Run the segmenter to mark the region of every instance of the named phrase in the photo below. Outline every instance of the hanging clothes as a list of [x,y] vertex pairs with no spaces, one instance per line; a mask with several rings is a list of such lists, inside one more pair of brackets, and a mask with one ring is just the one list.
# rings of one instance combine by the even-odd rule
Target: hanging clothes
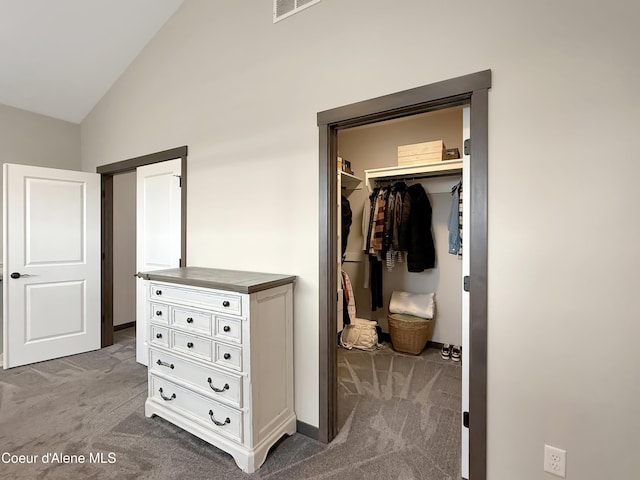
[[392,270],[397,262],[402,262],[406,259],[408,272],[421,272],[435,267],[435,248],[431,230],[432,210],[428,196],[420,183],[409,187],[403,182],[398,182],[392,187],[379,187],[374,189],[363,208],[363,249],[370,259],[366,266],[365,288],[370,287],[372,312],[383,306],[382,265],[385,261],[388,270]]
[[448,238],[449,248],[448,250],[450,254],[457,255],[461,255],[462,251],[462,242],[461,238],[462,224],[462,201],[461,197],[462,191],[462,183],[461,181],[453,187],[451,191],[452,198],[450,211],[448,221],[448,230],[449,234]]
[[379,307],[377,306],[382,306],[382,279],[381,272],[378,274],[378,267],[375,263],[376,258],[373,246],[373,239],[375,235],[375,221],[377,213],[378,195],[380,191],[379,187],[374,189],[364,203],[363,208],[362,232],[364,241],[363,244],[363,251],[368,256],[365,262],[364,283],[364,289],[371,288],[371,299],[372,311]]
[[[365,199],[363,207],[362,226],[363,245],[362,248],[365,254],[368,255],[368,246],[370,241],[372,209],[373,209],[373,200],[375,197],[375,193],[372,193]],[[368,261],[364,261],[364,288],[368,290],[370,283],[370,266]]]
[[371,310],[375,311],[383,306],[382,266],[382,262],[374,255],[369,255],[370,269],[371,304]]
[[384,231],[384,225],[386,202],[385,198],[387,189],[381,188],[373,191],[376,193],[375,204],[372,210],[370,230],[369,259],[369,274],[371,293],[371,299],[372,311],[383,306],[382,289],[382,264],[381,259]]
[[430,202],[422,185],[420,183],[409,186],[407,190],[411,201],[411,209],[409,217],[409,222],[407,266],[409,272],[421,272],[427,269],[435,268],[435,247],[431,230],[432,216],[432,210]]
[[398,232],[398,249],[401,251],[407,252],[409,248],[410,238],[410,222],[409,222],[411,215],[411,198],[407,188],[402,193],[402,211],[400,220],[400,224]]
[[380,189],[376,188],[372,193],[370,197],[370,211],[368,228],[365,245],[365,254],[375,254],[375,250],[373,248],[373,239],[375,232],[375,226],[377,209],[378,201],[378,196]]
[[371,231],[371,225],[372,211],[374,207],[375,200],[377,193],[375,189],[365,200],[363,205],[362,226],[363,245],[362,249],[366,255],[369,250],[370,237]]
[[370,250],[369,253],[377,255],[378,260],[382,258],[384,230],[387,189],[382,188],[378,193],[376,203],[374,216],[372,218],[372,230]]
[[385,214],[384,219],[383,247],[382,250],[384,256],[392,247],[393,232],[393,228],[395,208],[395,194],[391,190],[387,190],[385,198],[386,198]]
[[399,232],[402,218],[403,198],[407,185],[402,182],[397,182],[391,189],[389,196],[389,206],[387,210],[387,217],[385,220],[385,236],[387,249],[386,254],[386,262],[387,270],[390,271],[394,268],[396,262],[402,263],[403,259],[403,255],[399,245]]
[[402,219],[403,203],[403,198],[406,192],[406,184],[403,182],[399,182],[394,186],[395,192],[395,204],[393,225],[392,242],[392,246],[393,250],[397,251],[401,251],[399,244],[399,237],[400,227]]
[[350,229],[352,222],[352,211],[348,199],[342,194],[341,201],[341,244],[342,249],[341,251],[343,261],[345,255]]
[[341,272],[342,276],[343,302],[343,324],[346,325],[353,323],[355,321],[356,313],[355,298],[350,278],[348,274],[343,270]]

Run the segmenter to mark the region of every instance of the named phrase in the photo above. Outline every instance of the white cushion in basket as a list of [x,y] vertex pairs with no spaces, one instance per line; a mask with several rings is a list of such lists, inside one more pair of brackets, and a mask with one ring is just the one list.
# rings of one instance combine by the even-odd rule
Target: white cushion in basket
[[427,293],[423,294],[400,291],[393,291],[391,297],[389,305],[389,313],[395,313],[406,314],[428,319],[432,319],[434,315],[435,304],[434,299],[434,293]]

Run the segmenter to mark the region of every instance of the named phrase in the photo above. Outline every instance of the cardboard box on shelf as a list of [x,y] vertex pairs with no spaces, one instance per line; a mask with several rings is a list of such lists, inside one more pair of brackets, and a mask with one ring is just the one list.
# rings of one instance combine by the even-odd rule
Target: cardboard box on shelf
[[398,166],[417,165],[442,161],[445,148],[444,144],[442,140],[398,146]]

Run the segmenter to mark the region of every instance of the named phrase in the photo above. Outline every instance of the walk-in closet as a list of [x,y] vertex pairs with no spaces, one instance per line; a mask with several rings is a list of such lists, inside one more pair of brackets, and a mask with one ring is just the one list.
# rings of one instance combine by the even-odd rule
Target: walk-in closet
[[[338,253],[342,301],[338,302],[338,342],[344,325],[351,320],[345,311],[350,304],[357,318],[377,322],[380,348],[368,350],[342,347],[338,349],[338,420],[339,436],[363,435],[363,453],[393,451],[394,446],[411,444],[421,469],[433,469],[448,478],[459,478],[464,469],[461,465],[462,433],[462,387],[464,348],[460,348],[462,360],[450,358],[451,348],[463,346],[463,315],[467,315],[463,297],[463,278],[465,274],[465,239],[464,192],[465,156],[464,141],[468,136],[468,107],[459,106],[372,124],[339,130],[338,135]],[[435,259],[433,268],[411,265],[406,251],[382,257],[377,266],[370,260],[371,204],[381,187],[396,193],[396,188],[420,188],[424,189],[430,208],[430,225],[424,225],[432,240]],[[401,347],[395,349],[390,340],[389,306],[394,291],[422,296],[433,293],[434,309],[428,343],[419,354],[408,353]],[[441,142],[451,157],[431,162],[404,162],[398,158],[404,146],[428,143]],[[441,351],[444,344],[449,346],[449,356],[444,358]],[[452,237],[454,216],[458,226],[457,236]]]

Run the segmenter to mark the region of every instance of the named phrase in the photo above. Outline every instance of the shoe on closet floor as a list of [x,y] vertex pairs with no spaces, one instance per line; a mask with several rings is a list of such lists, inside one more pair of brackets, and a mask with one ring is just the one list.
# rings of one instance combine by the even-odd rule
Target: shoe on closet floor
[[461,346],[455,345],[454,344],[451,348],[451,359],[456,362],[460,361],[461,357]]
[[441,357],[444,359],[450,359],[451,357],[451,345],[447,344],[444,344],[441,349]]

